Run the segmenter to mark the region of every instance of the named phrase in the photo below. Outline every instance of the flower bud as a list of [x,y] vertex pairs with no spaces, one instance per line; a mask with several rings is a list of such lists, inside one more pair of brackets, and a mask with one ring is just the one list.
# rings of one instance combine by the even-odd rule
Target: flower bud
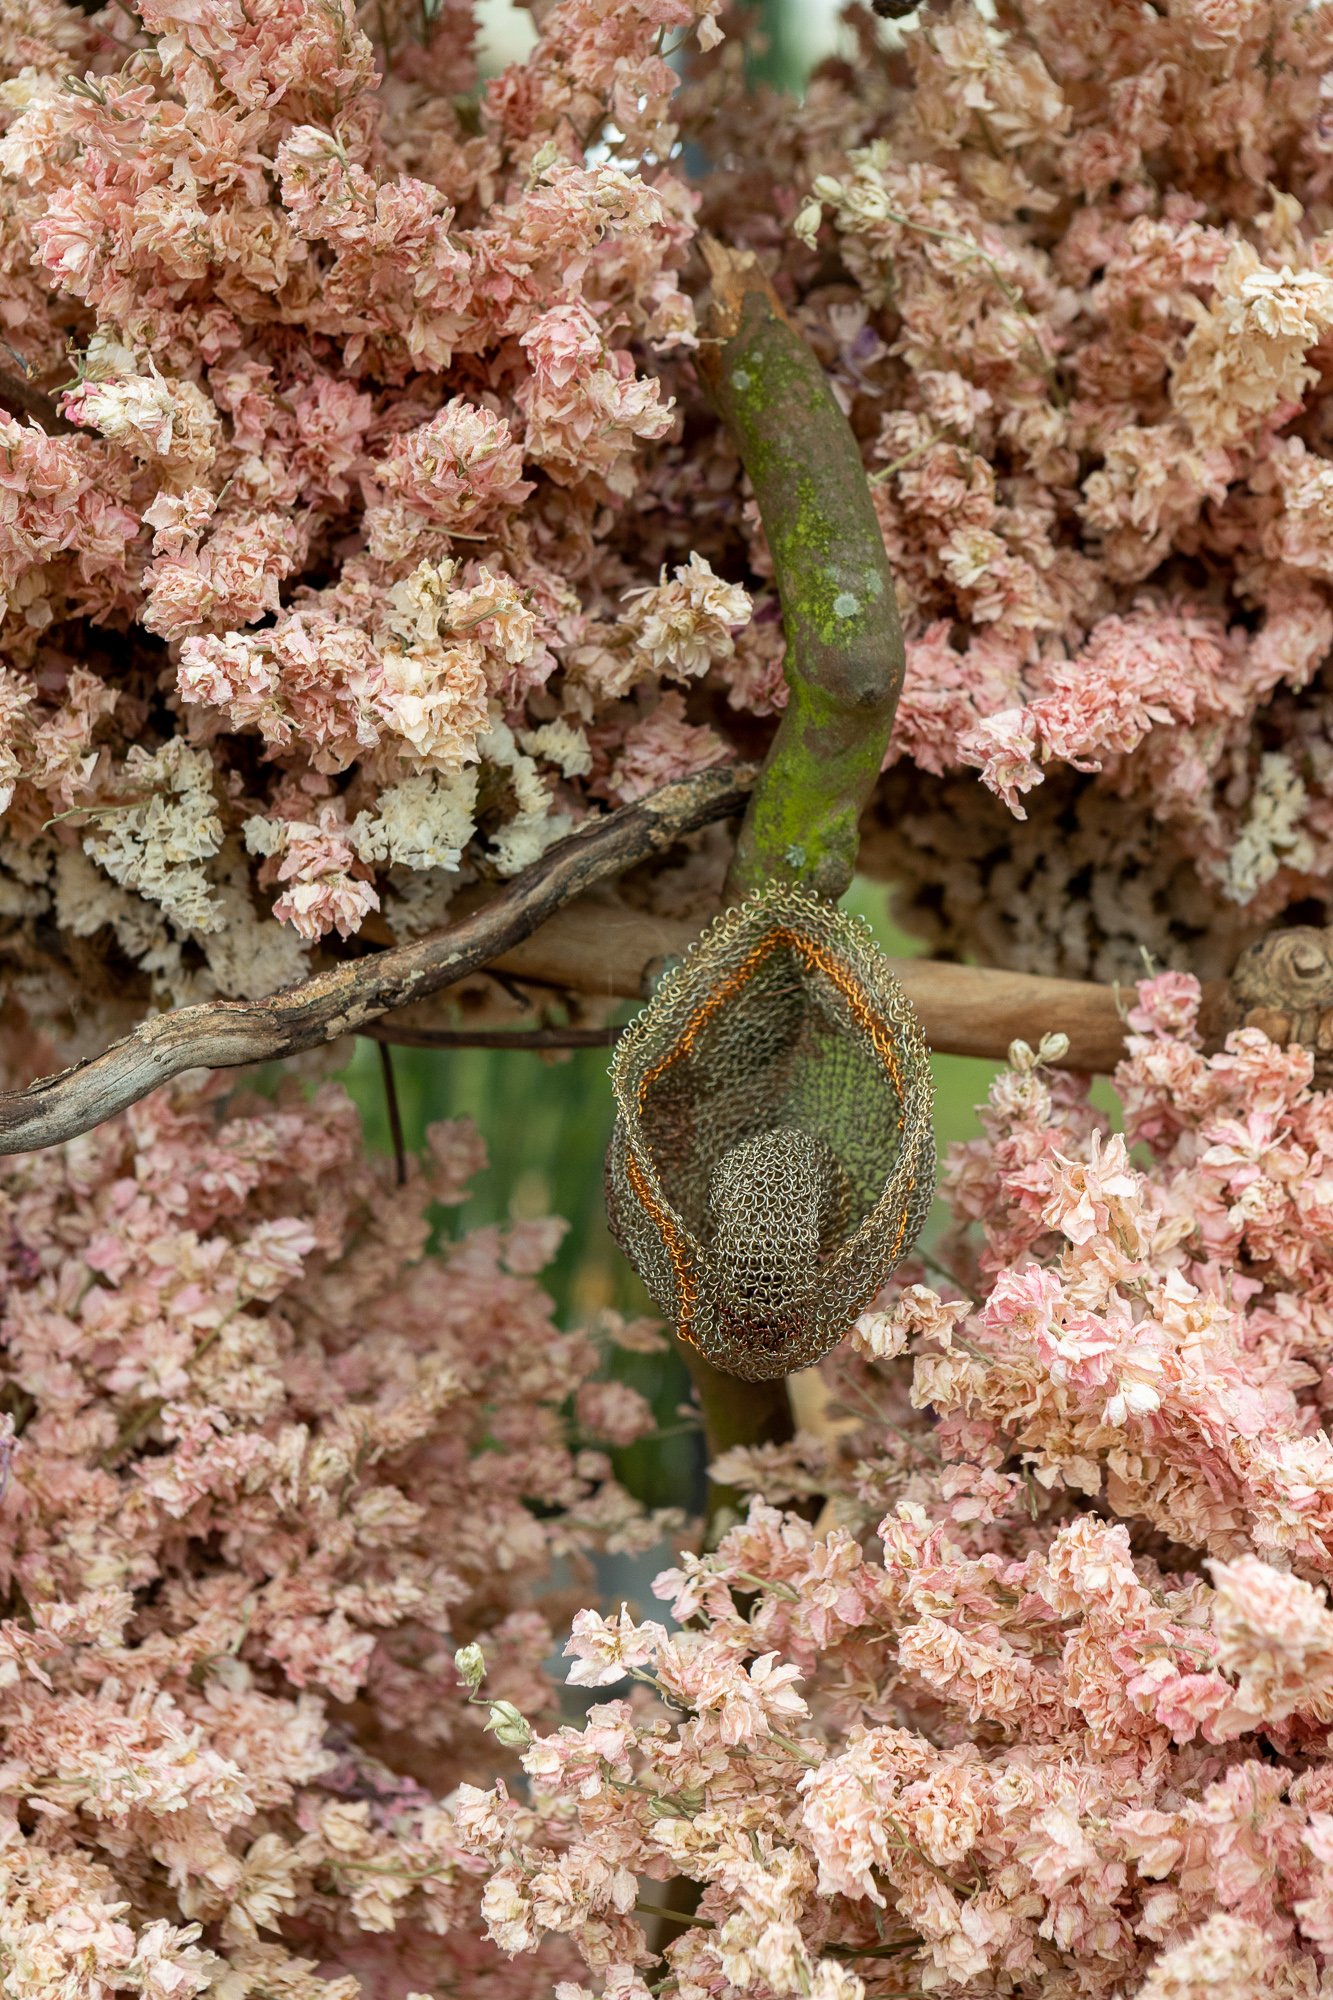
[[530,161],[528,173],[528,188],[535,187],[545,173],[554,163],[559,156],[559,149],[553,140],[547,139],[537,150]]
[[813,248],[822,219],[823,210],[821,202],[816,199],[810,199],[803,204],[793,221],[793,229],[796,236],[807,248]]
[[498,1742],[506,1747],[524,1749],[532,1742],[532,1731],[520,1711],[510,1701],[498,1700],[491,1703],[485,1728],[496,1736]]
[[479,1645],[474,1642],[458,1648],[454,1655],[454,1667],[460,1681],[470,1693],[475,1693],[484,1678],[486,1670],[484,1656]]
[[651,1800],[648,1809],[649,1819],[692,1819],[702,1808],[705,1802],[705,1795],[701,1790],[690,1788],[671,1794],[659,1795]]

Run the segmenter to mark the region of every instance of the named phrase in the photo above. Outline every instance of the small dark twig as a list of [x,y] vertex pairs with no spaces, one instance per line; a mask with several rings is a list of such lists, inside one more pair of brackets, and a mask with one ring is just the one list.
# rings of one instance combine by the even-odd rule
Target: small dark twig
[[71,435],[78,429],[61,415],[54,400],[33,386],[12,370],[0,368],[0,405],[4,412],[16,416],[27,416],[36,419],[48,435]]
[[494,967],[489,969],[489,974],[507,995],[511,999],[525,1012],[531,1013],[533,1009],[533,1001],[520,982],[500,968]]
[[624,1030],[618,1025],[584,1028],[558,1028],[511,1032],[503,1030],[443,1030],[400,1028],[389,1020],[370,1027],[366,1033],[381,1044],[428,1049],[455,1049],[568,1050],[611,1046]]
[[381,1040],[378,1044],[388,1121],[395,1160],[397,1186],[404,1187],[407,1181],[407,1164],[405,1143],[391,1049],[386,1041]]

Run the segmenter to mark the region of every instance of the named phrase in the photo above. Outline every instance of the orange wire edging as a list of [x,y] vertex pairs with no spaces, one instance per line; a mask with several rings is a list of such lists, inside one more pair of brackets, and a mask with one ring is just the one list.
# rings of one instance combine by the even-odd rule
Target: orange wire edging
[[[859,982],[828,947],[821,946],[783,925],[756,944],[737,967],[696,1009],[673,1047],[642,1078],[637,1089],[638,1109],[642,1116],[650,1089],[679,1059],[692,1052],[701,1030],[745,985],[780,946],[786,945],[825,975],[844,997],[857,1023],[866,1034],[891,1075],[898,1102],[898,1128],[901,1133],[905,1114],[905,1093],[891,1026],[871,1007]],[[657,1229],[677,1281],[680,1302],[677,1332],[689,1345],[697,1344],[690,1325],[698,1299],[698,1280],[678,1226],[656,1198],[631,1150],[626,1157],[626,1172],[634,1194]],[[915,1178],[908,1178],[904,1207],[890,1261],[896,1264],[906,1227]]]

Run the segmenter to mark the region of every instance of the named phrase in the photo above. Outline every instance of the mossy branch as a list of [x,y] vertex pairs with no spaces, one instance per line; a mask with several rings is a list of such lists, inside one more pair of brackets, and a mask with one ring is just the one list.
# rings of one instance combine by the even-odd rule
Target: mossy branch
[[[747,810],[726,887],[729,901],[774,880],[806,884],[832,900],[846,892],[856,868],[860,818],[882,768],[903,679],[904,655],[892,577],[857,442],[814,353],[788,319],[754,256],[703,240],[713,289],[699,366],[713,402],[732,432],[754,492],[773,561],[787,643],[785,674],[790,696]],[[700,1401],[711,1462],[731,1445],[784,1441],[794,1430],[785,1382],[747,1383],[722,1375],[689,1350],[686,1355]],[[743,1503],[743,1495],[713,1484],[709,1496],[705,1539],[713,1546]]]
[[805,884],[833,899],[846,892],[856,867],[859,819],[881,770],[903,681],[904,651],[890,567],[856,440],[813,351],[790,323],[755,257],[704,239],[712,283],[710,318],[699,364],[711,397],[736,441],[756,499],[773,560],[787,643],[785,674],[790,696],[746,815],[727,887],[731,899],[774,879]]

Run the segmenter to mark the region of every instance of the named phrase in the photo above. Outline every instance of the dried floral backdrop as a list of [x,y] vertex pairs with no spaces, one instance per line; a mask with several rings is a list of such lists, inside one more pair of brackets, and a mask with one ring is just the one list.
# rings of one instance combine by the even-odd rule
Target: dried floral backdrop
[[[783,699],[781,627],[761,525],[694,371],[697,230],[759,252],[862,440],[909,633],[909,676],[866,855],[900,882],[904,919],[938,947],[1038,970],[1134,978],[1145,946],[1168,969],[1141,986],[1113,1134],[1078,1083],[1021,1048],[946,1178],[954,1231],[885,1295],[825,1374],[845,1413],[840,1437],[732,1456],[756,1503],[718,1550],[659,1579],[676,1627],[579,1609],[568,1645],[574,1685],[604,1691],[583,1724],[559,1723],[551,1562],[585,1590],[589,1550],[648,1546],[664,1531],[611,1478],[607,1451],[652,1427],[643,1398],[599,1376],[599,1341],[556,1329],[539,1282],[558,1224],[475,1231],[429,1253],[431,1204],[458,1200],[477,1155],[466,1129],[437,1129],[403,1193],[370,1161],[343,1093],[178,1087],[67,1147],[5,1164],[0,1673],[0,1965],[16,2000],[247,2000],[788,1996],[1318,1996],[1333,1982],[1333,1373],[1333,1113],[1304,1056],[1244,1030],[1217,1056],[1197,1047],[1195,984],[1279,914],[1324,918],[1333,851],[1328,655],[1333,638],[1333,9],[1292,0],[1032,1],[927,11],[897,40],[856,7],[857,57],[825,64],[797,103],[746,82],[746,24],[707,0],[566,0],[539,7],[535,51],[479,89],[469,0],[140,0],[88,14],[54,0],[5,0],[0,95],[0,580],[0,879],[8,1062],[19,1077],[152,1005],[272,992],[324,951],[421,934],[469,881],[515,873],[586,815],[763,744]],[[636,891],[689,910],[717,890],[715,848]],[[655,1331],[616,1320],[599,1337],[644,1348]]]

